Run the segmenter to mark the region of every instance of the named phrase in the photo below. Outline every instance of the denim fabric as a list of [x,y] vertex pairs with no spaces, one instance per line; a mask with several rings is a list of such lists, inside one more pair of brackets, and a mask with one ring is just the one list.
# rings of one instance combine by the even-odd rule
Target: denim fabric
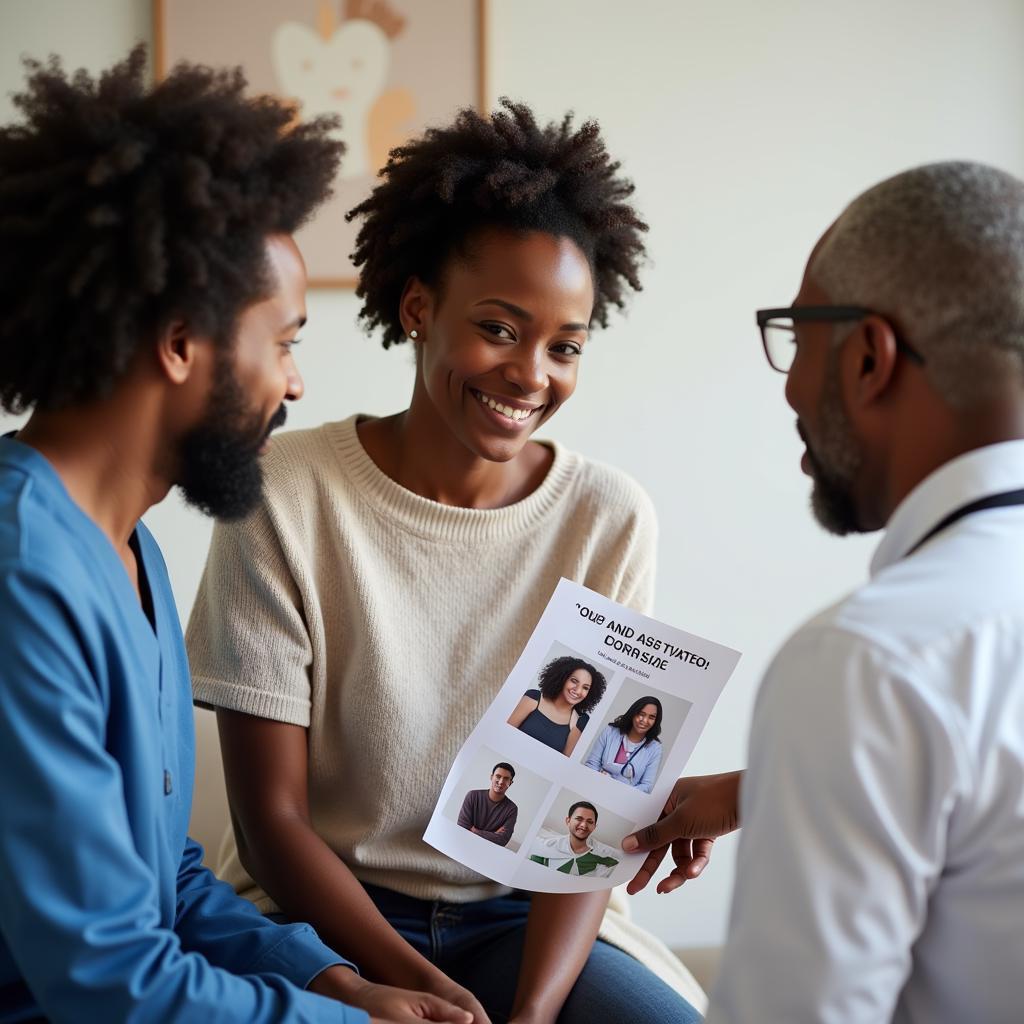
[[[516,989],[530,899],[528,892],[495,899],[459,904],[414,899],[383,888],[366,885],[367,893],[394,928],[417,950],[448,975],[476,995],[495,1024],[507,1022]],[[702,1019],[694,1008],[636,959],[598,939],[557,1020],[561,1024],[694,1024]]]

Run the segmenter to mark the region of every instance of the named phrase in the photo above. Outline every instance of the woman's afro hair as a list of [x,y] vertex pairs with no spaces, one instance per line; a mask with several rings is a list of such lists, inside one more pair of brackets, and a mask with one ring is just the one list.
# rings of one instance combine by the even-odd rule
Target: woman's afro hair
[[239,313],[272,289],[265,254],[266,235],[293,232],[329,194],[342,146],[329,135],[337,122],[327,117],[296,125],[293,107],[267,96],[246,99],[243,73],[182,64],[155,86],[146,85],[146,51],[140,45],[126,59],[94,79],[82,70],[69,77],[55,57],[45,64],[29,60],[27,90],[15,98],[24,122],[0,129],[0,406],[12,412],[84,402],[105,396],[138,349],[179,318],[194,332],[230,345]]
[[428,129],[422,137],[393,150],[372,195],[347,214],[348,219],[363,218],[352,260],[361,270],[357,294],[363,301],[360,318],[368,329],[382,328],[384,348],[404,340],[398,305],[406,282],[414,275],[432,287],[440,286],[447,260],[466,251],[475,232],[491,227],[523,231],[540,231],[575,240],[591,262],[595,292],[592,320],[606,327],[609,306],[623,307],[627,289],[640,290],[638,267],[645,254],[642,235],[647,228],[628,201],[634,190],[632,183],[618,174],[620,164],[610,159],[596,122],[590,121],[575,129],[571,113],[560,122],[540,126],[528,106],[502,98],[502,108],[488,117],[464,108],[449,127]]
[[562,656],[554,659],[543,668],[539,677],[539,688],[542,695],[550,701],[554,701],[562,692],[565,684],[573,673],[580,669],[585,670],[591,677],[591,687],[586,697],[574,708],[579,715],[588,714],[602,701],[607,685],[606,676],[597,668],[584,660],[571,656]]

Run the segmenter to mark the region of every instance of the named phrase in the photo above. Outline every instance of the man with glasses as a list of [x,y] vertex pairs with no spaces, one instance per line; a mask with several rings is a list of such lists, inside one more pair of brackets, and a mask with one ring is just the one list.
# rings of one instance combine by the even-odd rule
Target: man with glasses
[[[801,465],[813,480],[812,509],[823,527],[837,534],[885,529],[866,584],[804,626],[784,645],[767,672],[754,712],[730,934],[708,1022],[781,1021],[1019,1022],[1024,1001],[1024,182],[987,166],[946,162],[911,170],[875,186],[847,208],[814,249],[793,308],[761,310],[757,317],[769,363],[787,376],[785,393],[806,448]],[[735,775],[679,782],[672,815],[624,842],[629,848],[658,848],[633,886],[646,884],[668,841],[703,835],[703,845],[678,842],[674,887],[695,873],[692,864],[734,820]]]

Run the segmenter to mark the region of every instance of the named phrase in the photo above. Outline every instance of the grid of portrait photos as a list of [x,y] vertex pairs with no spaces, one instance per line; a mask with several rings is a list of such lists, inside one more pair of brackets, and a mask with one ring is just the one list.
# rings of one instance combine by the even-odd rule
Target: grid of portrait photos
[[558,892],[603,889],[630,880],[644,857],[621,851],[622,838],[658,817],[738,659],[737,651],[663,624],[567,580],[561,580],[516,665],[452,765],[424,838],[438,849],[489,878],[525,890]]

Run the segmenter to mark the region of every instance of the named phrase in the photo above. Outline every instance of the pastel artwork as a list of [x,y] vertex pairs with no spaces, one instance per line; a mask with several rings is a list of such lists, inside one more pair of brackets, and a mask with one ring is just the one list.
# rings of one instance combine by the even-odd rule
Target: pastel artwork
[[391,39],[403,30],[405,22],[383,4],[357,1],[346,4],[346,18],[337,24],[329,4],[322,4],[316,28],[294,21],[280,23],[271,39],[272,63],[282,93],[299,100],[303,118],[329,114],[340,115],[342,123],[337,135],[346,145],[339,178],[354,179],[376,173],[390,149],[404,140],[415,113],[415,103],[408,89],[385,90],[391,63]]

